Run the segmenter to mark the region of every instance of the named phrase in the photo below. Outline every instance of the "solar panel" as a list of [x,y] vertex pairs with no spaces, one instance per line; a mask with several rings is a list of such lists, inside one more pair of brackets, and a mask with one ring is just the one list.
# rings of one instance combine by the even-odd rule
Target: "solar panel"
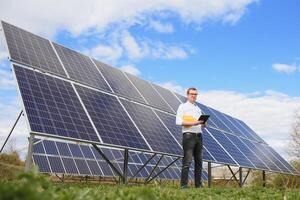
[[171,108],[164,100],[160,95],[152,86],[149,82],[143,80],[133,75],[126,73],[125,73],[126,75],[131,81],[139,91],[146,100],[148,104],[152,106],[168,112],[173,113],[175,112],[171,109]]
[[99,140],[77,96],[71,84],[68,82],[58,79],[14,65],[14,69],[23,101],[25,107],[31,130],[34,132],[57,136],[79,139],[90,141],[99,142]]
[[241,139],[242,143],[243,141],[245,145],[246,144],[248,148],[252,150],[254,153],[255,154],[259,157],[270,170],[276,172],[281,172],[281,170],[274,164],[272,160],[269,159],[271,158],[269,158],[257,147],[256,143],[246,139]]
[[245,157],[239,149],[228,139],[224,133],[218,130],[213,129],[209,129],[211,134],[224,148],[235,160],[240,166],[248,168],[255,168],[255,166],[249,161],[247,157]]
[[215,130],[210,128],[206,128],[204,129],[203,130],[203,135],[202,133],[203,139],[203,143],[204,143],[207,150],[208,150],[218,163],[227,163],[233,165],[237,165],[237,164],[229,155],[219,144],[211,135],[210,132],[212,132]]
[[135,148],[140,149],[149,149],[145,141],[132,122],[115,96],[109,95],[90,89],[75,85],[76,89],[84,104],[89,114],[99,133],[103,143],[122,146]]
[[136,124],[139,129],[147,141],[154,151],[168,153],[178,155],[182,155],[182,150],[180,146],[163,125],[152,110],[151,108],[121,99],[121,101],[127,111]]
[[66,76],[61,64],[52,47],[50,41],[24,30],[2,21],[2,24],[7,44],[9,50],[10,58],[13,60],[22,64],[30,65],[32,67],[36,68],[63,76]]
[[146,103],[138,92],[138,91],[134,86],[128,79],[121,70],[117,69],[94,59],[93,60],[94,62],[100,70],[115,93],[119,95],[119,96],[123,96],[132,100],[146,104],[144,103]]
[[171,91],[160,86],[155,84],[152,84],[153,87],[157,90],[167,103],[171,106],[172,110],[176,112],[178,108],[181,103]]
[[[47,140],[38,140],[34,145],[34,152],[33,157],[35,164],[39,166],[40,172],[46,173],[69,174],[75,175],[104,176],[110,177],[117,176],[94,148],[86,145]],[[130,151],[129,153],[128,174],[129,177],[133,176],[144,163],[150,158],[150,154]],[[101,149],[115,166],[123,173],[123,163],[124,161],[122,150],[102,148]],[[173,180],[180,179],[181,169],[181,162],[177,161],[166,170],[158,176],[159,178]],[[137,175],[138,178],[147,178],[160,157],[158,154],[145,170]],[[164,169],[168,165],[176,159],[166,155],[159,164],[157,170],[155,170],[152,176],[156,175],[160,171]],[[63,152],[67,149],[72,149],[73,154],[72,156],[70,150],[68,155],[64,154],[56,155],[56,153],[47,154],[47,153],[39,151],[40,147],[48,149],[55,149],[59,152]],[[203,180],[207,180],[207,172],[203,169],[202,174]],[[192,169],[189,175],[190,179],[194,179]],[[193,170],[193,162],[191,167]]]
[[71,79],[73,79],[82,83],[105,91],[111,92],[111,90],[90,58],[73,50],[67,48],[62,46],[55,43],[53,43],[54,46],[67,72]]
[[226,134],[226,138],[227,136],[231,141],[232,142],[236,145],[239,150],[244,153],[249,160],[254,164],[257,169],[268,170],[270,170],[269,169],[256,154],[251,151],[237,136],[229,134]]

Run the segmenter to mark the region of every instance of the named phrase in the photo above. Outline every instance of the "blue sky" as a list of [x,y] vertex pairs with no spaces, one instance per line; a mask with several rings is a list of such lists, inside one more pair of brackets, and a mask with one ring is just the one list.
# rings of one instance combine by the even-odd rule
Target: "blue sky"
[[[122,1],[87,1],[83,4],[79,1],[72,1],[72,9],[69,1],[62,2],[59,7],[50,1],[41,2],[32,0],[17,3],[13,1],[0,3],[0,18],[4,20],[96,58],[146,79],[182,93],[188,86],[196,86],[200,92],[199,100],[215,108],[244,120],[270,144],[288,158],[287,148],[289,136],[296,114],[300,108],[300,23],[299,2],[295,0],[286,1],[252,0],[188,1],[171,1],[167,3],[163,1],[142,1],[131,0],[126,2]],[[11,74],[9,65],[5,58],[7,54],[5,46],[1,41],[0,50],[0,107],[4,112],[0,116],[0,134],[4,133],[15,118],[20,107],[17,91]]]

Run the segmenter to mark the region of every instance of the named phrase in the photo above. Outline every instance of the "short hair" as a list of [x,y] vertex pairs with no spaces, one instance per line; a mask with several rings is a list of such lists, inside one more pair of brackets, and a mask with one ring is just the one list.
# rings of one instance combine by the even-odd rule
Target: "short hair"
[[190,90],[198,90],[194,87],[191,87],[187,89],[187,96],[189,94]]

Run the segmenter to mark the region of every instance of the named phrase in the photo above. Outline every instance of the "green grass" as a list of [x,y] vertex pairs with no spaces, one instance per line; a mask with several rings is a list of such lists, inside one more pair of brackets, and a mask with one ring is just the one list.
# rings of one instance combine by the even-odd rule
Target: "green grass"
[[105,199],[147,199],[152,200],[161,199],[165,200],[190,199],[259,199],[269,199],[273,200],[286,198],[287,199],[295,200],[300,199],[300,189],[287,189],[265,188],[246,187],[241,189],[239,188],[224,188],[218,187],[209,189],[207,188],[197,189],[193,188],[182,190],[178,189],[178,187],[171,185],[164,185],[160,186],[150,185],[135,186],[113,185],[88,184],[80,183],[75,184],[61,183],[53,183],[45,177],[33,172],[25,174],[21,174],[16,180],[10,181],[6,181],[0,180],[0,200],[4,199],[15,200],[13,199],[48,200],[53,200],[58,199],[65,200],[70,199],[74,200]]

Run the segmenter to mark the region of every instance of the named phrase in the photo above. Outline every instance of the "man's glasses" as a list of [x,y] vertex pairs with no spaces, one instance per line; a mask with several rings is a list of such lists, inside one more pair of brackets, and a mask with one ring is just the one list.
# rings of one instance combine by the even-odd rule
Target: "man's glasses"
[[195,96],[199,95],[196,93],[189,93],[189,95]]

